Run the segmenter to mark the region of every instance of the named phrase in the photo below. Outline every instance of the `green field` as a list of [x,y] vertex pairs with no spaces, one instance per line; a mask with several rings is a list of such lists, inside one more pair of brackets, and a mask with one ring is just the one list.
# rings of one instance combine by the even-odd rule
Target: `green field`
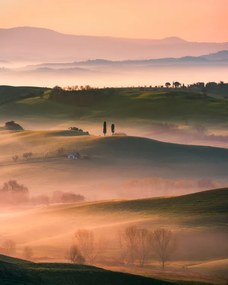
[[[52,96],[48,90],[37,88],[24,88],[0,87],[0,108],[1,118],[9,116],[14,116],[14,118],[27,118],[31,116],[37,118],[42,116],[47,118],[78,119],[87,121],[92,120],[101,120],[108,118],[118,120],[138,121],[143,120],[147,121],[192,124],[196,123],[200,124],[222,126],[227,126],[228,110],[228,101],[225,99],[215,98],[191,91],[177,90],[172,90],[168,91],[132,88],[124,88],[92,90],[86,92],[80,91],[70,94],[67,93],[62,96]],[[44,96],[40,97],[40,92],[44,92]],[[31,97],[24,99],[22,97]],[[18,92],[18,96],[14,95]]]

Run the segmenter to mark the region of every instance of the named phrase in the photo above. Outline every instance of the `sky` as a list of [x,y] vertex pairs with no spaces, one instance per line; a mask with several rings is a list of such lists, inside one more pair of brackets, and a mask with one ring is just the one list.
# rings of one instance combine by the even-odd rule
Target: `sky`
[[175,36],[192,41],[221,42],[228,41],[228,35],[227,31],[228,23],[228,0],[0,0],[0,28],[8,28],[20,26],[32,26],[49,28],[64,33],[82,35],[112,36],[117,37],[156,39]]

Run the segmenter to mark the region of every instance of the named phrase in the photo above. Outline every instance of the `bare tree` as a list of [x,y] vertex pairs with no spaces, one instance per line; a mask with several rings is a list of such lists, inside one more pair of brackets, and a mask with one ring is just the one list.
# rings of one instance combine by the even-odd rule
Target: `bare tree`
[[151,233],[146,229],[138,229],[137,232],[137,252],[139,263],[140,266],[143,267],[145,262],[149,256],[150,254],[150,253]]
[[83,264],[85,263],[85,259],[81,253],[77,245],[75,245],[75,244],[71,246],[67,254],[67,260],[68,258],[70,262],[77,264]]
[[128,264],[135,264],[137,257],[137,228],[133,226],[132,226],[125,228],[124,232],[120,233],[120,248],[121,246],[123,260]]
[[57,149],[57,154],[58,156],[62,156],[64,153],[64,148],[62,147]]
[[28,260],[31,260],[33,256],[33,251],[31,247],[27,246],[25,248],[24,246],[23,253],[23,257]]
[[23,158],[27,159],[26,160],[30,159],[33,155],[33,153],[31,152],[27,152],[23,154]]
[[13,157],[12,155],[12,160],[15,162],[17,162],[19,158],[19,156],[18,155],[14,155]]
[[9,239],[7,240],[5,240],[2,245],[2,246],[4,250],[5,254],[10,255],[14,255],[16,251],[16,244],[13,240]]
[[171,255],[174,251],[176,246],[176,244],[172,231],[167,229],[161,228],[157,228],[159,229],[154,230],[152,237],[152,245],[154,252],[159,260],[163,270],[165,267],[165,265],[168,260],[169,260]]
[[151,233],[146,229],[139,229],[136,227],[132,226],[127,228],[120,234],[120,242],[122,257],[124,261],[128,264],[136,264],[136,261],[140,266],[144,266],[145,261],[149,257],[151,244]]
[[95,247],[94,234],[92,231],[83,229],[79,229],[75,234],[76,242],[77,246],[83,257],[84,257],[87,264],[91,264],[94,262],[95,256]]

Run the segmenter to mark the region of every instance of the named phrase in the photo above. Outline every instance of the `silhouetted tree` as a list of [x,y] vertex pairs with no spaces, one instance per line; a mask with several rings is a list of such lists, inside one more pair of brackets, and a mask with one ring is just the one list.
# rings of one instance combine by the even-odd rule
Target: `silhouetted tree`
[[26,152],[28,153],[24,153],[23,156],[26,160],[27,160],[31,158],[33,154],[32,152]]
[[64,148],[62,147],[57,149],[57,153],[60,157],[61,156],[64,154]]
[[104,121],[103,126],[103,131],[104,137],[106,135],[107,131],[107,125],[106,121]]
[[92,231],[88,230],[86,230],[80,229],[82,230],[78,230],[75,234],[76,242],[78,249],[84,258],[87,264],[92,264],[95,258],[95,248],[94,243],[95,243],[94,239],[94,235]]
[[13,240],[9,239],[7,240],[5,240],[2,245],[3,249],[4,249],[4,253],[8,255],[14,255],[16,251],[16,244]]
[[170,82],[166,82],[165,84],[166,88],[168,88],[172,85],[171,84]]
[[137,228],[133,226],[132,226],[125,228],[124,232],[120,233],[120,245],[122,252],[122,257],[124,261],[128,264],[135,264],[137,257]]
[[137,253],[139,264],[142,268],[143,267],[146,260],[149,256],[150,252],[151,234],[147,229],[138,229],[137,232],[138,239],[137,246]]
[[179,88],[181,85],[181,83],[176,81],[177,82],[173,82],[174,89],[175,88]]
[[85,259],[81,253],[79,249],[76,245],[72,245],[69,250],[67,254],[67,259],[71,260],[69,261],[75,264],[83,264],[85,263]]
[[27,246],[25,248],[24,246],[23,253],[23,257],[28,260],[31,260],[33,256],[33,251],[31,247]]
[[115,130],[115,124],[112,124],[111,127],[111,131],[114,136]]
[[29,193],[28,189],[24,185],[20,184],[15,180],[9,180],[7,183],[6,181],[1,189],[0,187],[0,205],[1,203],[8,204],[20,204],[27,203],[29,199]]
[[124,261],[128,264],[136,264],[136,262],[140,265],[138,266],[143,266],[151,251],[150,249],[151,247],[151,233],[146,229],[140,229],[136,227],[132,226],[130,226],[125,229],[120,235],[120,242],[122,257]]
[[165,263],[169,260],[171,255],[175,249],[176,245],[173,235],[172,231],[167,229],[161,228],[157,228],[159,229],[154,230],[152,237],[152,244],[153,250],[160,262],[163,270],[165,267]]
[[19,157],[18,155],[14,155],[12,158],[13,161],[16,162],[18,161]]

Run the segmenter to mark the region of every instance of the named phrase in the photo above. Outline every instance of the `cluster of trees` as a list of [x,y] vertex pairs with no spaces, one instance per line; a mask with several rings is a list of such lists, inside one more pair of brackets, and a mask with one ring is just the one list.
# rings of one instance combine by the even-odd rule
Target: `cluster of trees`
[[67,253],[67,258],[70,262],[78,264],[90,264],[94,263],[96,257],[95,246],[95,240],[93,231],[82,229],[77,231],[76,232],[74,236],[74,242],[69,249]]
[[[27,160],[31,159],[33,155],[33,153],[31,152],[26,152],[22,154],[21,158]],[[20,157],[20,156],[16,154],[17,155],[13,155],[12,158],[13,162],[15,162],[19,161]]]
[[30,204],[35,206],[42,205],[46,205],[58,203],[58,204],[62,204],[77,203],[85,201],[85,197],[83,195],[74,193],[72,192],[68,192],[56,191],[52,193],[51,197],[50,197],[46,195],[40,195],[32,197],[31,198],[29,201]]
[[[139,266],[141,267],[155,259],[160,263],[162,269],[164,269],[168,261],[170,261],[177,245],[175,237],[171,230],[163,228],[158,228],[152,231],[146,229],[133,226],[129,226],[119,233],[118,237],[120,253],[119,258],[120,262],[132,266]],[[78,264],[94,264],[98,257],[99,247],[93,231],[86,229],[79,229],[74,233],[73,242],[69,249],[67,250],[66,257],[71,263]],[[11,239],[5,239],[0,245],[0,254],[3,254],[11,256],[21,256],[28,260],[32,260],[34,257],[34,253],[32,247],[26,246],[18,249],[15,241]]]
[[[0,245],[0,254],[4,254],[10,256],[14,256],[18,255],[18,250],[17,245],[15,241],[11,239],[5,239]],[[27,260],[32,260],[34,256],[34,254],[33,249],[29,246],[25,246],[24,248],[23,246],[20,256],[23,258]]]
[[166,88],[170,88],[171,87],[176,88],[180,88],[181,87],[181,83],[177,81],[176,81],[171,84],[170,82],[166,82],[165,85]]
[[52,100],[56,101],[61,103],[72,104],[82,107],[84,106],[88,106],[96,104],[98,101],[102,100],[107,97],[107,92],[104,92],[96,88],[96,89],[91,88],[89,85],[85,85],[87,86],[76,87],[68,89],[67,90],[57,86],[52,89],[49,94],[49,99]]
[[126,264],[144,266],[145,262],[152,256],[156,257],[160,263],[162,268],[164,269],[166,263],[171,257],[176,247],[176,241],[172,232],[173,231],[163,228],[159,228],[152,231],[143,228],[139,228],[132,226],[125,229],[120,235],[120,244],[122,255],[122,259]]
[[69,203],[82,202],[86,199],[85,198],[83,195],[77,194],[70,192],[55,191],[52,196],[51,201],[53,203]]
[[[89,85],[86,85],[82,86],[84,85],[78,86],[80,85],[76,85],[72,86],[68,86],[63,88],[63,90],[70,91],[88,90],[95,89]],[[61,87],[57,86],[53,88],[57,88],[57,89]]]
[[[166,264],[171,258],[176,248],[177,243],[174,235],[172,231],[168,229],[162,228],[158,228],[153,231],[143,228],[138,228],[134,226],[131,226],[124,229],[119,235],[120,260],[125,264],[130,265],[137,265],[143,267],[145,263],[152,259],[152,257],[157,259],[161,266],[163,270]],[[74,242],[69,249],[67,253],[67,258],[70,262],[80,264],[90,264],[94,263],[97,256],[94,234],[91,230],[78,230],[74,236]]]
[[0,205],[8,206],[13,205],[48,205],[52,203],[62,203],[62,204],[82,202],[85,200],[85,196],[71,192],[69,192],[57,191],[53,192],[52,196],[50,197],[46,195],[40,195],[32,197],[30,197],[30,194],[28,188],[22,184],[20,184],[15,180],[8,180],[10,181],[4,183],[2,187],[0,187]]
[[25,204],[29,202],[29,192],[28,188],[23,185],[24,184],[20,184],[15,180],[9,180],[9,181],[4,183],[2,187],[0,187],[0,205],[18,205]]

